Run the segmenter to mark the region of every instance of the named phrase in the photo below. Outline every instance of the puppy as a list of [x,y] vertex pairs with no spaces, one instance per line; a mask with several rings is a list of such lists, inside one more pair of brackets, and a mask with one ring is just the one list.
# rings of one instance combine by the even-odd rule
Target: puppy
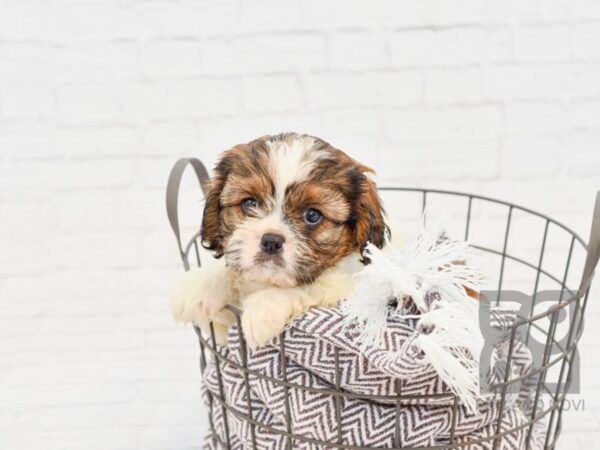
[[381,248],[386,240],[387,227],[384,221],[384,213],[372,175],[373,171],[319,138],[292,133],[285,133],[273,136],[264,136],[245,144],[237,145],[223,154],[217,164],[208,186],[201,231],[202,245],[217,258],[211,265],[185,274],[171,299],[172,312],[177,321],[193,323],[205,329],[212,320],[218,344],[226,342],[227,331],[235,317],[223,307],[229,304],[240,306],[243,333],[250,348],[261,346],[280,333],[288,322],[311,307],[335,305],[352,291],[353,283],[352,275],[361,268],[361,252],[368,241]]

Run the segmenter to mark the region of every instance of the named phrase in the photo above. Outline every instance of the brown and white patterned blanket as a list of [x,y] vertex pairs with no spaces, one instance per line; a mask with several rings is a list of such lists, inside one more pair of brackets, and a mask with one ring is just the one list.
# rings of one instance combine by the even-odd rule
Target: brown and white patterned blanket
[[[326,443],[375,448],[442,446],[452,441],[469,450],[492,450],[494,442],[478,442],[496,433],[500,404],[500,392],[483,394],[476,412],[459,403],[454,418],[452,393],[429,364],[425,363],[422,353],[411,344],[416,335],[415,321],[390,316],[383,341],[377,348],[359,344],[357,330],[347,326],[339,308],[313,309],[295,320],[284,334],[286,379],[293,385],[286,389],[268,378],[281,380],[283,371],[279,339],[247,355],[247,368],[266,376],[260,379],[251,374],[246,381],[240,369],[222,361],[219,369],[222,376],[225,402],[233,410],[226,415],[231,449],[253,449],[253,438],[257,448],[273,450],[288,448],[288,437],[273,431],[290,432],[305,439],[294,439],[291,449],[317,449],[336,448]],[[502,431],[517,428],[529,421],[536,378],[531,377],[518,391],[507,394],[501,421]],[[217,401],[209,401],[208,391],[218,397],[220,388],[213,358],[209,362],[204,373],[204,395],[215,431],[206,436],[204,449],[221,449],[226,437],[222,410]],[[492,383],[503,380],[511,317],[497,312],[496,330],[499,337],[492,356],[492,367],[486,378]],[[533,369],[531,354],[525,346],[516,342],[510,377],[524,375]],[[519,431],[504,435],[495,448],[499,450],[516,450],[526,448],[528,427],[522,427]],[[235,326],[230,330],[228,346],[221,349],[222,355],[243,366],[239,329]],[[543,448],[543,425],[533,429],[529,448],[534,450]],[[336,396],[316,391],[322,389],[335,390],[336,381],[344,392],[356,395],[341,398],[336,409]],[[242,417],[251,415],[252,419],[271,428],[253,427]],[[335,352],[338,352],[340,377],[336,380]],[[291,417],[291,429],[286,428],[286,409]],[[365,399],[365,395],[383,396],[375,400]],[[455,434],[450,433],[455,422]],[[427,400],[414,397],[429,396]],[[336,425],[340,419],[341,429]]]

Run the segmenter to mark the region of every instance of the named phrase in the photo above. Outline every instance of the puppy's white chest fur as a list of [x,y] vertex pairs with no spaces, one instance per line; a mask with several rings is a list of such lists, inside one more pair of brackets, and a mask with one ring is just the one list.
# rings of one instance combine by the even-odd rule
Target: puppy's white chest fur
[[255,348],[264,344],[284,330],[289,321],[312,307],[327,307],[334,306],[351,293],[354,287],[353,275],[361,269],[360,256],[357,252],[344,258],[335,266],[326,270],[310,284],[291,287],[278,287],[242,276],[228,268],[220,259],[199,270],[187,272],[181,278],[171,299],[171,309],[176,320],[180,322],[193,323],[207,332],[211,319],[213,324],[217,341],[221,344],[226,343],[227,331],[236,318],[225,306],[229,304],[239,306],[242,311],[241,321],[244,334],[250,348]]

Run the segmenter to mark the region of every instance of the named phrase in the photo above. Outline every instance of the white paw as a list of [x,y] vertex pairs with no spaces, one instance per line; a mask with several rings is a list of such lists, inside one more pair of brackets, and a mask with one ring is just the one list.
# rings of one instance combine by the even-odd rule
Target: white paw
[[258,291],[247,296],[243,301],[243,313],[241,319],[243,332],[247,343],[250,349],[255,349],[265,344],[280,334],[285,328],[288,322],[292,318],[293,308],[289,302],[281,301],[278,294],[279,289],[275,288]]
[[217,317],[225,305],[232,302],[230,289],[217,282],[213,273],[200,270],[196,270],[186,272],[182,274],[170,299],[171,312],[175,320],[179,322],[201,325]]

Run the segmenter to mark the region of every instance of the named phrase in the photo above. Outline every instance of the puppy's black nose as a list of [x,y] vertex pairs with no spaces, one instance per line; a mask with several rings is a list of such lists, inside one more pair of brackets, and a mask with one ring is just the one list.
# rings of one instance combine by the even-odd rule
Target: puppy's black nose
[[260,245],[262,250],[268,254],[274,255],[281,252],[285,239],[283,236],[277,234],[271,233],[266,233],[262,236]]

